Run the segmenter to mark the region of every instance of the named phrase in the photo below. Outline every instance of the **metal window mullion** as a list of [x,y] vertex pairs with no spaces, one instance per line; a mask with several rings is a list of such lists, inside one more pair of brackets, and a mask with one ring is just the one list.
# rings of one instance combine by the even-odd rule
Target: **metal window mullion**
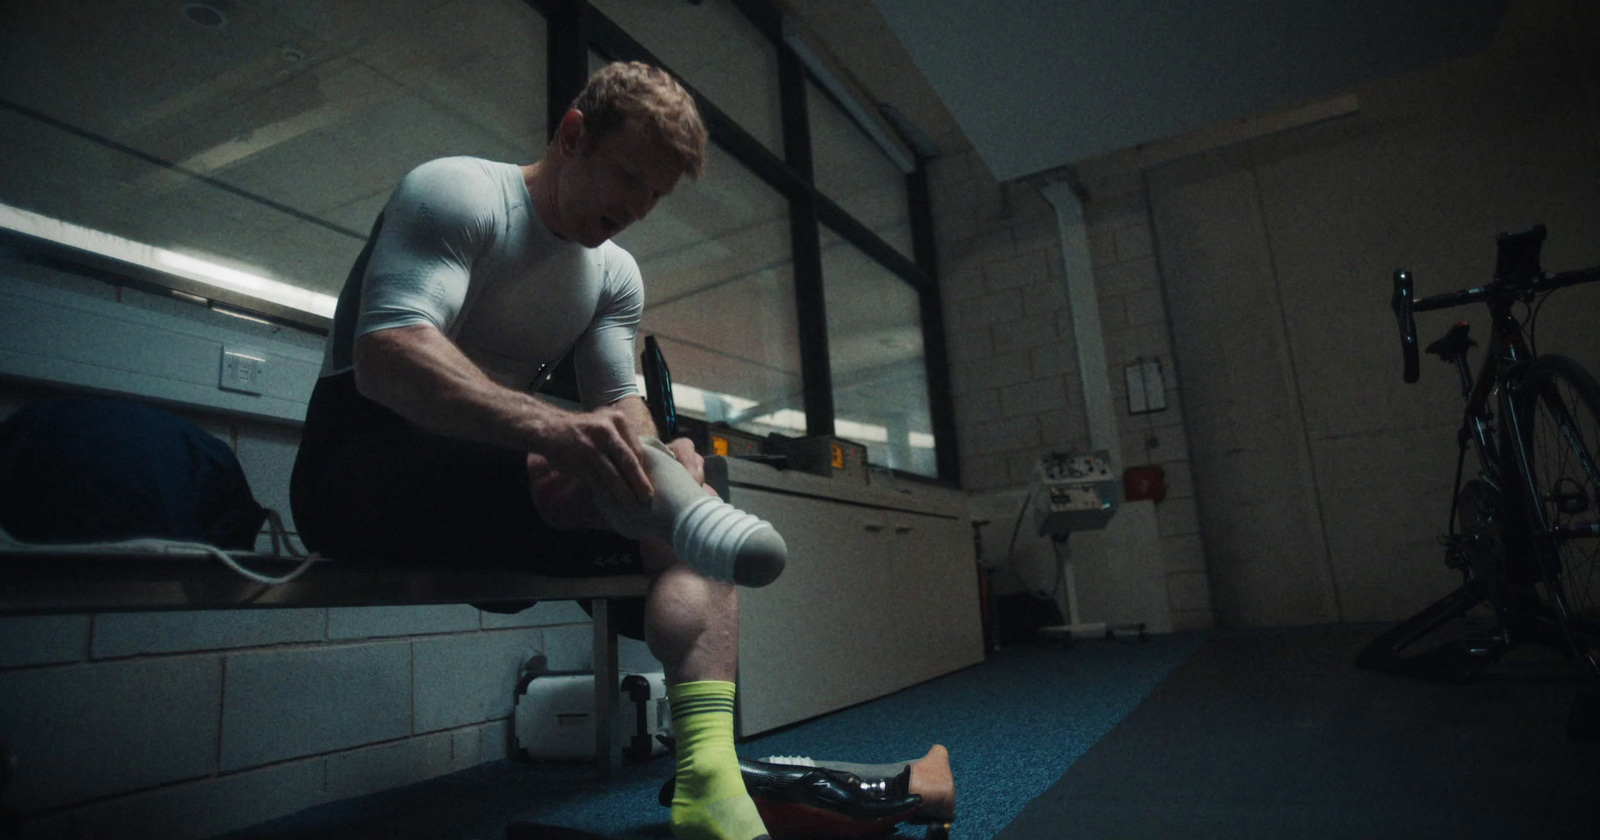
[[783,15],[767,0],[731,0],[732,3],[743,15],[776,49],[782,44]]
[[585,13],[589,5],[581,0],[550,0],[540,3],[527,0],[542,11],[547,21],[547,139],[553,139],[556,131],[570,104],[582,90],[588,79],[588,26]]
[[919,157],[916,168],[906,179],[913,247],[917,266],[930,282],[919,291],[930,416],[935,441],[936,471],[939,478],[959,485],[960,477],[958,441],[953,406],[953,394],[942,310],[942,299],[937,282],[937,245],[933,230],[932,206],[925,160]]
[[806,100],[804,67],[792,51],[781,44],[778,48],[780,96],[786,161],[789,169],[804,179],[806,189],[789,197],[791,241],[800,359],[808,436],[833,435],[835,430],[834,406],[819,228],[816,209],[816,193],[811,187],[813,168]]
[[840,236],[890,272],[898,276],[919,291],[932,286],[931,278],[927,277],[918,265],[889,244],[863,223],[824,195],[818,194],[815,200],[819,220]]

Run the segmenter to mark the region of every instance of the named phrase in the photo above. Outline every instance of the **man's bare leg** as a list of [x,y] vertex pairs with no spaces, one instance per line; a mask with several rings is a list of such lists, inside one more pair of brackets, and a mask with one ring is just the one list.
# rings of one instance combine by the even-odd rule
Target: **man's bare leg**
[[[705,680],[734,681],[736,675],[738,623],[737,587],[709,579],[678,560],[667,540],[647,536],[640,540],[644,569],[655,576],[646,600],[646,641],[653,655],[663,664],[667,684]],[[550,527],[562,529],[607,529],[609,524],[587,488],[551,472],[545,459],[530,454],[528,461],[531,493],[540,516]],[[702,485],[702,492],[709,496],[717,495],[711,487]]]
[[645,620],[646,640],[651,652],[664,666],[666,681],[671,684],[704,680],[734,681],[737,669],[738,613],[737,588],[732,584],[715,581],[701,575],[677,559],[662,541],[647,537],[641,544],[646,570],[656,574],[647,598]]
[[641,544],[647,570],[659,569],[646,600],[645,636],[652,654],[663,663],[672,710],[677,762],[670,824],[676,837],[697,840],[753,840],[769,836],[752,799],[747,792],[734,747],[733,721],[738,635],[737,589],[731,584],[711,580],[677,559],[662,541],[647,537]]
[[[733,741],[733,713],[737,667],[738,607],[736,586],[707,578],[679,560],[666,540],[648,536],[639,541],[645,569],[655,575],[646,600],[645,633],[650,652],[663,664],[672,709],[677,752],[677,767],[671,822],[674,835],[685,840],[755,840],[769,836],[745,787]],[[537,456],[529,456],[530,487],[541,517],[553,527],[606,527],[605,520],[585,490],[549,476]],[[702,492],[715,495],[708,486]]]

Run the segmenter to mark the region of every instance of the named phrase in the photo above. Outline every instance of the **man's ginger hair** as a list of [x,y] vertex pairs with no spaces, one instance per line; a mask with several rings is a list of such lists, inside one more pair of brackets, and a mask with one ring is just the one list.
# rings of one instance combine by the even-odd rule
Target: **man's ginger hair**
[[697,179],[704,173],[707,133],[692,96],[668,72],[641,62],[613,62],[595,72],[570,107],[583,114],[587,140],[584,148],[589,148],[633,119],[677,157],[684,172]]

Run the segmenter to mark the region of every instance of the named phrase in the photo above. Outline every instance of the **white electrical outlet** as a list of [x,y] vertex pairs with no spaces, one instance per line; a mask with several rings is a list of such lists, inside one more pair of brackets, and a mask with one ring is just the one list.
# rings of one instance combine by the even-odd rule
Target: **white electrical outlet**
[[219,388],[226,390],[258,395],[262,393],[261,382],[267,362],[264,354],[223,347],[219,380]]

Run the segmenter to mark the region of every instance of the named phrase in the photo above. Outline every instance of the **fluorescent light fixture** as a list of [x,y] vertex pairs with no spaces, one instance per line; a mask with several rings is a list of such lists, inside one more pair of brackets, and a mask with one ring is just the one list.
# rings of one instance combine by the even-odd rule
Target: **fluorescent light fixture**
[[795,432],[803,435],[807,427],[805,414],[801,411],[793,409],[781,409],[781,410],[755,418],[753,422],[759,423]]
[[[740,411],[757,405],[758,401],[715,392],[678,382],[673,383],[674,404],[678,411],[704,415],[708,398],[721,401],[725,406]],[[797,409],[781,409],[777,411],[743,421],[749,426],[770,428],[781,432],[804,436],[806,428],[806,415]],[[837,437],[859,442],[883,444],[888,442],[888,428],[882,425],[839,419],[835,424]],[[910,431],[908,443],[912,448],[933,450],[935,446],[933,434]],[[644,386],[642,374],[634,376],[642,392]]]
[[225,266],[205,258],[161,248],[0,203],[0,227],[168,275],[181,277],[209,286],[238,293],[267,302],[331,319],[337,302],[334,296],[302,288],[246,270]]
[[[209,308],[213,311],[218,313],[240,319],[264,324],[271,325],[271,321],[249,313],[211,302]],[[256,359],[256,361],[266,361],[263,359]]]
[[888,439],[888,431],[886,427],[882,426],[841,419],[835,419],[836,436],[861,442],[886,443]]

